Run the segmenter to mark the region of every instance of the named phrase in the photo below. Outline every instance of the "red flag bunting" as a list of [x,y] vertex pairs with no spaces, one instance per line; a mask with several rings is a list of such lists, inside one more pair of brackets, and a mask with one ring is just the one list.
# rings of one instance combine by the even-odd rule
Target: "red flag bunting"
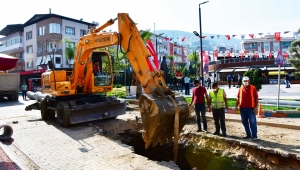
[[218,57],[218,51],[216,49],[214,52],[214,56],[217,57]]
[[275,32],[274,35],[276,41],[280,41],[280,32]]
[[256,52],[253,57],[256,58],[258,58],[258,54]]
[[289,56],[287,52],[285,53],[284,54],[284,58],[288,58]]
[[226,40],[230,40],[230,35],[225,35],[225,37],[228,39]]
[[169,41],[169,38],[165,37],[167,38],[163,38],[167,41]]
[[[159,66],[157,54],[156,55],[155,49],[150,39],[146,42],[146,47],[149,51],[151,55],[152,59],[153,62],[157,70]],[[147,63],[150,70],[150,71],[154,71],[154,69],[151,64],[149,60],[147,58]]]
[[229,51],[226,56],[229,57],[231,56],[231,53]]
[[269,57],[270,59],[274,56],[272,56],[272,52],[269,53]]
[[183,37],[182,39],[182,43],[184,41],[186,37]]
[[254,38],[254,34],[249,34],[249,37],[253,39]]
[[207,37],[206,36],[202,36],[203,39]]

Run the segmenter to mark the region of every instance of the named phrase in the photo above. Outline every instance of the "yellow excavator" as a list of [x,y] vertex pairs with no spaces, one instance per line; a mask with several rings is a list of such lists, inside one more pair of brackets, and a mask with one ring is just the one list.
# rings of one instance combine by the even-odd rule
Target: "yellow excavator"
[[[125,107],[126,103],[111,97],[107,97],[106,93],[113,90],[113,84],[112,59],[108,51],[98,49],[113,46],[121,46],[125,53],[132,67],[146,94],[142,94],[139,100],[139,105],[144,131],[142,135],[146,149],[150,147],[152,143],[155,147],[159,142],[162,143],[171,141],[173,136],[177,137],[188,119],[189,113],[189,107],[184,97],[176,94],[167,87],[164,79],[163,72],[157,69],[151,72],[147,64],[147,59],[155,67],[151,58],[151,55],[144,43],[134,21],[125,13],[119,13],[116,19],[111,19],[101,26],[95,29],[91,29],[88,34],[81,37],[77,44],[74,60],[74,67],[70,76],[67,76],[67,70],[56,70],[49,61],[49,70],[42,74],[42,93],[38,94],[36,103],[27,106],[24,110],[30,110],[34,109],[41,110],[42,119],[46,120],[52,118],[57,114],[58,121],[61,126],[66,127],[72,124],[107,118],[117,117],[118,115],[125,114]],[[118,19],[118,28],[119,32],[100,32],[105,28],[113,24]]]

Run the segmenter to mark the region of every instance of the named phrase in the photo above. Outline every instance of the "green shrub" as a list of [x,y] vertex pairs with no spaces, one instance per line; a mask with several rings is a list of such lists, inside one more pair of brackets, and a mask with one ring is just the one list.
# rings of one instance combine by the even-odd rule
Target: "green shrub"
[[112,92],[108,92],[107,95],[108,96],[114,96],[118,98],[126,98],[126,91],[110,91]]

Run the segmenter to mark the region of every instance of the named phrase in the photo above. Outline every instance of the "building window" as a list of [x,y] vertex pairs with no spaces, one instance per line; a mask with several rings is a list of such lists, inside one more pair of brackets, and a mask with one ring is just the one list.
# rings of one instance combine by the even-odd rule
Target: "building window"
[[43,26],[42,31],[42,35],[46,35],[46,26]]
[[61,64],[61,57],[55,57],[55,64]]
[[27,46],[26,49],[27,54],[32,54],[33,52],[33,47],[31,46]]
[[80,37],[83,37],[81,36],[86,35],[86,30],[82,30],[81,28],[80,33]]
[[33,59],[28,59],[30,60],[26,60],[26,67],[29,68],[33,68]]
[[32,39],[32,32],[30,31],[31,32],[27,32],[26,35],[26,40],[28,40]]
[[280,51],[279,42],[273,42],[273,47],[274,51]]
[[38,45],[37,47],[38,49],[36,50],[41,51],[42,49],[42,45]]
[[60,34],[61,33],[61,29],[60,24],[54,23],[50,23],[49,26],[49,33],[56,33]]
[[270,51],[270,43],[268,42],[264,42],[264,50],[266,51]]
[[76,28],[66,27],[65,32],[65,34],[70,35],[75,35],[75,29]]

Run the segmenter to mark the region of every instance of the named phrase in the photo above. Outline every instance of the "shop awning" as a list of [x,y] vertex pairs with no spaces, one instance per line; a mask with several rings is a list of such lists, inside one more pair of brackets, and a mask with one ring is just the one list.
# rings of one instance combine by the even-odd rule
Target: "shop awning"
[[9,70],[17,66],[16,65],[16,64],[19,59],[12,56],[11,56],[4,54],[0,54],[0,70],[7,71],[5,70]]
[[[271,71],[267,74],[270,75],[278,75],[278,71]],[[282,71],[281,70],[280,75],[282,75],[286,72]]]
[[249,70],[249,68],[237,68],[233,71],[236,72],[244,72]]
[[293,67],[284,67],[284,70],[295,70],[295,68]]
[[233,72],[234,68],[229,68],[231,69],[222,69],[219,71],[217,72],[224,73],[229,73]]
[[[272,71],[278,70],[278,67],[267,67],[267,70]],[[281,69],[283,69],[282,67]]]

